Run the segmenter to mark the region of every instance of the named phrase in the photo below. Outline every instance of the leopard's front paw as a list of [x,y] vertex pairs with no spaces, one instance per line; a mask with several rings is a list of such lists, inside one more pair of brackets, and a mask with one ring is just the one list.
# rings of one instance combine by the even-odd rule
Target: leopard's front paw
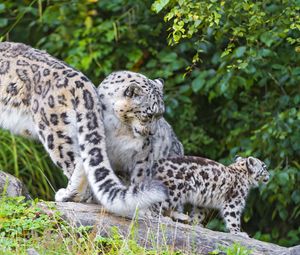
[[90,203],[94,202],[93,201],[92,198],[92,194],[89,189],[84,193],[79,193],[76,191],[71,191],[67,189],[63,188],[62,188],[58,190],[55,195],[55,201],[58,202],[84,202],[91,201]]
[[55,195],[55,201],[58,202],[79,202],[83,199],[77,192],[73,191],[74,192],[67,190],[69,189],[62,188],[58,190]]
[[58,190],[55,195],[55,201],[58,202],[65,202],[67,198],[67,192],[65,188],[62,188]]

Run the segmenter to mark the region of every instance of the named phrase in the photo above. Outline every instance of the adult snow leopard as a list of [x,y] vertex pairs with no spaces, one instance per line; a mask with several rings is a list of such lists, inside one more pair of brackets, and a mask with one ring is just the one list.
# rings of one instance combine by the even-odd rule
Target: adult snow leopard
[[[31,137],[38,138],[44,146],[54,163],[62,169],[69,180],[67,188],[59,190],[56,194],[56,201],[83,200],[86,195],[87,178],[97,200],[108,210],[117,214],[131,217],[134,213],[137,206],[143,209],[154,203],[165,200],[167,196],[166,188],[159,181],[151,180],[127,187],[123,185],[112,170],[107,154],[101,104],[100,99],[94,86],[89,79],[80,72],[44,52],[19,43],[3,42],[0,46],[0,126],[14,133]],[[164,111],[164,105],[162,95],[159,89],[160,84],[143,76],[135,77],[135,82],[126,84],[124,95],[128,100],[124,100],[124,110],[131,106],[132,101],[130,95],[135,93],[138,86],[143,93],[139,111],[130,116],[132,128],[138,132],[142,132],[139,128],[143,113],[150,114],[155,117],[161,115]],[[115,82],[123,83],[121,79]]]
[[[102,82],[98,88],[99,95],[102,105],[108,156],[114,170],[123,175],[128,173],[131,178],[131,182],[136,183],[141,182],[145,177],[150,175],[153,162],[163,158],[179,156],[183,156],[183,146],[177,138],[172,128],[162,116],[163,111],[155,113],[151,111],[142,111],[142,105],[146,106],[150,104],[150,100],[147,102],[144,97],[144,88],[151,85],[151,81],[141,74],[128,71],[119,71],[111,74]],[[163,94],[163,86],[164,84],[162,79],[156,79],[154,83],[158,85],[158,90],[161,95],[161,101]],[[126,91],[128,84],[132,84],[135,88],[130,91]],[[131,100],[131,104],[127,106],[128,96]],[[149,95],[150,97],[155,95]]]

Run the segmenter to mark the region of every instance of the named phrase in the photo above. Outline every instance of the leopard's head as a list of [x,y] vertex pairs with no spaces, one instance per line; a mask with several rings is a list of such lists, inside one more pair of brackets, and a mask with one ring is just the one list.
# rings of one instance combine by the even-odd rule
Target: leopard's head
[[163,99],[163,81],[159,79],[152,80],[141,74],[128,71],[119,71],[111,74],[102,82],[98,88],[98,94],[103,105],[104,115],[106,111],[115,116],[122,124],[127,126],[132,133],[134,137],[148,136],[155,132],[157,124],[157,120],[162,117],[165,109]]
[[250,181],[253,186],[258,186],[259,183],[266,183],[269,181],[270,175],[267,169],[267,167],[265,163],[260,160],[256,158],[251,156],[246,158],[243,158],[239,156],[236,156],[235,161],[235,162],[240,164],[246,167]]

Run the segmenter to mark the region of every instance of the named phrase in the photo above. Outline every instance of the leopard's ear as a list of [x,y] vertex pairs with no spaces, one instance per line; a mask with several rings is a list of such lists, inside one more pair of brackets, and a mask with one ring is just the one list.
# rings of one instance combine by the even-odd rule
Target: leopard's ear
[[254,158],[250,156],[250,157],[247,158],[247,161],[249,165],[254,166],[255,162],[255,159]]
[[154,80],[155,83],[158,88],[162,91],[163,91],[164,85],[164,80],[162,78],[158,78]]
[[234,160],[234,162],[237,162],[241,160],[243,158],[241,156],[237,155],[235,155]]
[[253,173],[255,168],[254,169],[255,164],[255,160],[254,158],[250,156],[250,158],[249,156],[246,160],[246,165],[249,172],[251,174]]
[[142,94],[142,90],[137,84],[133,83],[131,84],[125,89],[124,94],[125,97],[129,97],[130,98],[141,95]]

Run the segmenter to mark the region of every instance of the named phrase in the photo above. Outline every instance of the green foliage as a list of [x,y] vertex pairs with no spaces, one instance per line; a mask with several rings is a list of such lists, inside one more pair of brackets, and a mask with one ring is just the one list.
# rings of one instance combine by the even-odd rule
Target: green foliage
[[214,255],[223,254],[225,253],[227,255],[248,255],[252,254],[252,251],[243,246],[238,243],[233,243],[232,245],[228,247],[220,246],[219,249],[217,249],[209,253],[210,254]]
[[[30,202],[24,202],[24,197],[10,198],[5,197],[1,197],[1,209],[0,214],[1,224],[0,222],[1,237],[9,237],[22,236],[26,237],[32,230],[40,234],[44,232],[46,226],[54,227],[56,223],[51,220],[46,214],[42,214],[40,209],[34,206],[30,207]],[[23,216],[26,215],[26,217]]]
[[8,172],[21,179],[29,189],[29,193],[34,197],[42,197],[45,199],[52,199],[54,194],[54,190],[57,190],[58,188],[66,183],[62,173],[58,168],[56,168],[44,150],[41,144],[34,141],[30,141],[25,138],[14,136],[6,131],[0,130],[0,169],[4,169]]
[[89,254],[93,254],[94,248],[91,244],[91,235],[89,227],[72,228],[68,223],[61,219],[59,213],[47,213],[40,209],[37,203],[39,201],[24,201],[23,197],[12,198],[4,197],[0,197],[0,253],[8,255],[23,254],[27,254],[27,249],[32,247],[43,254],[81,254],[85,253]]
[[[160,77],[166,80],[165,94],[166,116],[183,142],[186,154],[205,156],[228,164],[234,155],[239,153],[245,156],[253,155],[266,161],[272,171],[272,179],[268,185],[251,192],[243,218],[243,227],[245,231],[259,239],[275,242],[288,246],[300,243],[300,231],[299,227],[300,215],[299,183],[300,179],[300,112],[299,108],[300,98],[300,61],[299,18],[300,4],[298,0],[268,1],[198,1],[186,0],[170,1],[166,0],[148,1],[119,0],[113,1],[104,0],[70,1],[13,1],[3,0],[0,6],[0,40],[21,41],[46,50],[50,53],[86,73],[96,85],[110,72],[121,69],[128,69],[144,73],[152,78]],[[21,165],[20,160],[11,150],[15,150],[10,139],[1,141],[0,167],[12,170]],[[19,171],[21,176],[26,172],[24,180],[29,180],[28,176],[39,171],[26,171],[35,164],[35,159],[25,159]],[[44,165],[37,167],[56,177],[57,172],[51,172],[52,166],[48,160],[42,160]],[[46,182],[35,179],[31,189],[37,194],[40,189],[39,184]],[[22,140],[30,149],[36,148],[40,152],[38,145]],[[43,159],[46,152],[42,151],[37,154]],[[56,179],[49,182],[60,186]]]
[[0,197],[0,254],[11,255],[19,254],[23,255],[27,254],[27,248],[33,248],[41,254],[49,255],[52,254],[82,254],[125,255],[136,254],[153,255],[157,254],[166,255],[184,255],[184,252],[174,251],[170,248],[159,245],[156,250],[147,249],[139,245],[134,238],[134,228],[132,228],[133,235],[128,237],[121,235],[116,227],[111,230],[110,237],[103,237],[95,235],[96,230],[89,227],[72,227],[69,223],[62,219],[59,212],[56,212],[54,207],[50,205],[51,211],[43,210],[39,207],[38,200],[34,201],[24,201],[24,197],[9,198],[7,197]]

